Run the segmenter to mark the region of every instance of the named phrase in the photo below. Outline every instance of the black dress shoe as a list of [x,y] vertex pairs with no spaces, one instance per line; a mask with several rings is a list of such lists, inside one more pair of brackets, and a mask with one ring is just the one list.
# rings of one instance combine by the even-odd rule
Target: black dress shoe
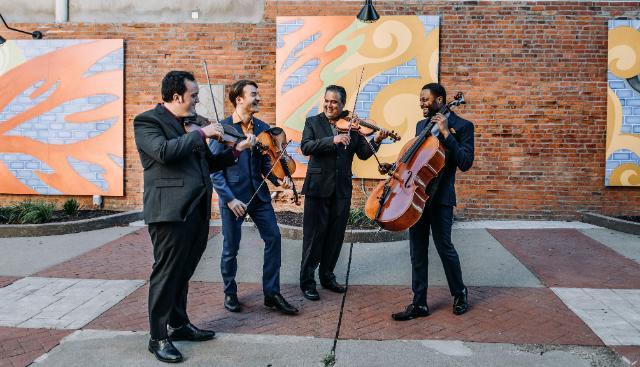
[[338,293],[344,293],[346,292],[346,288],[338,283],[334,278],[327,282],[323,282],[321,283],[322,287],[331,291]]
[[461,295],[454,297],[453,306],[453,313],[456,315],[461,315],[467,312],[469,308],[468,302],[467,299],[467,294],[468,292],[466,287],[465,287],[461,294]]
[[264,305],[269,308],[274,308],[281,312],[281,313],[289,315],[293,315],[298,313],[298,309],[288,303],[279,292],[275,294],[269,296],[265,296],[264,301]]
[[169,336],[172,341],[204,341],[213,339],[215,336],[215,332],[208,330],[201,330],[189,322],[181,327],[176,329],[169,327]]
[[302,291],[305,298],[312,301],[318,301],[320,298],[319,294],[315,288],[310,288],[308,289],[303,289]]
[[183,357],[181,353],[176,349],[172,342],[169,338],[156,340],[152,339],[149,340],[148,349],[160,361],[170,363],[178,363],[183,361]]
[[228,294],[230,295],[225,295],[224,304],[225,309],[226,309],[231,312],[241,312],[242,308],[236,294]]
[[404,312],[396,313],[392,314],[392,318],[396,321],[405,321],[421,317],[425,317],[431,315],[427,306],[410,304]]

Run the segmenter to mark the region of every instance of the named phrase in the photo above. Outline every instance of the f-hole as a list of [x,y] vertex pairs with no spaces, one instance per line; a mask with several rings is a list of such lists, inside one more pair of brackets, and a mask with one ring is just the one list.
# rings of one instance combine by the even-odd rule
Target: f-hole
[[404,182],[404,184],[405,188],[409,188],[410,183],[412,182],[411,179],[413,175],[413,173],[412,171],[408,171],[409,174],[407,178]]

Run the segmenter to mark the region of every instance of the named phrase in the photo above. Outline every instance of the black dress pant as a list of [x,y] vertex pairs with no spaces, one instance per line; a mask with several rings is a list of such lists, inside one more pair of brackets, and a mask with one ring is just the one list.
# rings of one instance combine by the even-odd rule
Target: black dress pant
[[435,246],[443,265],[451,296],[459,296],[465,288],[462,278],[462,274],[458,254],[451,241],[451,232],[453,221],[453,207],[432,203],[426,207],[419,221],[409,229],[410,235],[410,251],[412,267],[412,289],[414,294],[413,305],[427,305],[428,273],[428,252],[430,228],[432,233]]
[[325,284],[335,279],[334,270],[340,254],[347,224],[351,200],[350,198],[338,198],[334,196],[327,198],[305,197],[303,221],[303,247],[300,276],[300,287],[304,290],[316,287],[315,276],[315,269],[319,266],[319,275],[321,284]]
[[167,337],[167,324],[173,327],[179,327],[190,322],[186,312],[187,304],[188,283],[195,270],[207,244],[210,214],[206,212],[207,205],[206,201],[211,197],[205,194],[198,204],[187,217],[186,222],[166,222],[149,224],[148,228],[153,246],[154,262],[149,284],[148,312],[149,316],[151,339],[163,339]]

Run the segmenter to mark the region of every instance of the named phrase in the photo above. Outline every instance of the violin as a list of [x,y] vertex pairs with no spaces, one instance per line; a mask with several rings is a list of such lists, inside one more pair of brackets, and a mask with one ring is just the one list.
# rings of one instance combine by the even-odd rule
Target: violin
[[256,148],[263,154],[268,156],[272,163],[272,172],[278,179],[283,180],[286,176],[291,180],[294,197],[294,201],[296,205],[300,205],[299,197],[292,176],[296,169],[296,164],[294,160],[286,151],[288,143],[284,129],[277,127],[271,127],[270,129],[262,132],[257,136]]
[[[229,125],[222,125],[224,130],[223,135],[216,140],[223,144],[232,145],[246,139],[245,135],[237,131],[236,129]],[[188,116],[183,119],[183,123],[187,132],[190,132],[211,124],[211,121],[205,117],[197,114],[193,114],[195,115]]]
[[[342,133],[345,133],[352,130],[361,134],[362,135],[367,137],[378,131],[387,131],[387,130],[377,126],[375,121],[368,119],[362,119],[353,114],[350,115],[349,111],[344,111],[340,119],[336,121],[335,126],[338,131]],[[396,142],[402,139],[394,130],[389,132],[389,138]]]

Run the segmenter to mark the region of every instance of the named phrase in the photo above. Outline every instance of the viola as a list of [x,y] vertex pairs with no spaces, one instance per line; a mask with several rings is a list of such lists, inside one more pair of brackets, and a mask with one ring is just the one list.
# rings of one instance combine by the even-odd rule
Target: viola
[[[359,133],[365,136],[369,136],[378,131],[387,131],[387,130],[378,126],[376,122],[370,119],[362,119],[354,115],[350,115],[348,111],[344,111],[342,117],[336,121],[335,127],[340,133],[345,133],[351,130]],[[389,138],[396,142],[402,139],[394,130],[389,132]]]
[[288,143],[285,131],[279,127],[271,127],[271,128],[258,134],[257,138],[256,147],[262,154],[266,155],[270,158],[272,165],[272,172],[277,178],[281,180],[287,177],[291,180],[294,197],[294,201],[296,205],[300,205],[299,197],[292,176],[296,169],[296,164],[293,158],[288,154],[286,150]]

